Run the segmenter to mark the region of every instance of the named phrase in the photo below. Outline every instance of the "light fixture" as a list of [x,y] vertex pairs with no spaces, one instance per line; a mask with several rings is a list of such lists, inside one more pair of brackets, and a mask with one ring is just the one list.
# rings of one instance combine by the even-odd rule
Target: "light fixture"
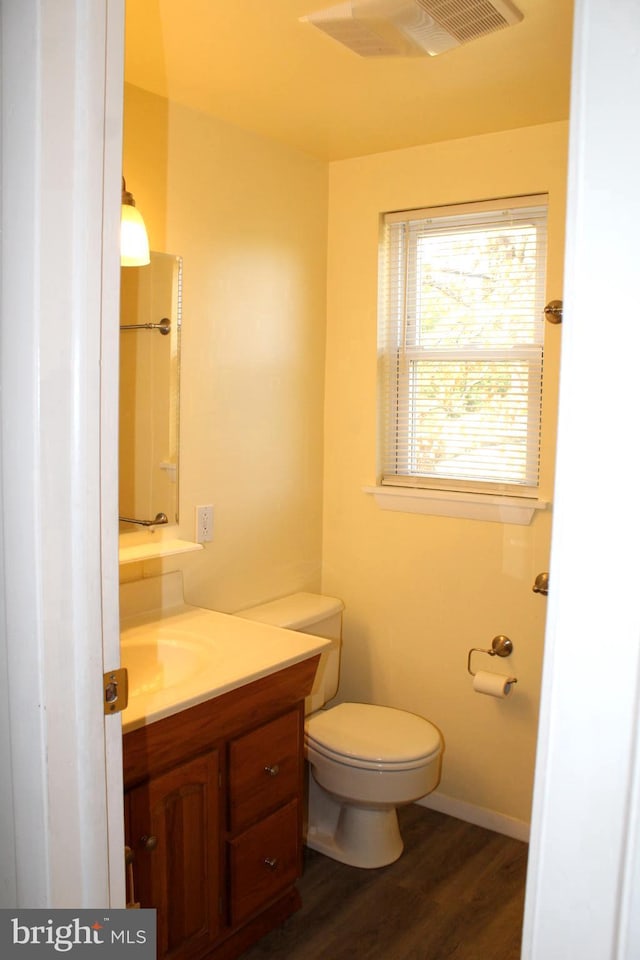
[[135,206],[135,202],[131,193],[127,191],[125,180],[123,175],[122,180],[121,232],[121,266],[142,266],[150,263],[149,245],[147,233],[143,218]]

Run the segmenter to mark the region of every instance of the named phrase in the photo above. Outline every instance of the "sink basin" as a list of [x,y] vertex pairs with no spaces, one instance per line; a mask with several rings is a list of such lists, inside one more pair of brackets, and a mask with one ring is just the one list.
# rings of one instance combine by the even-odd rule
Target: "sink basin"
[[129,693],[130,697],[153,693],[161,690],[180,685],[211,663],[211,651],[204,648],[202,643],[194,642],[187,637],[182,636],[162,637],[153,636],[148,638],[125,640],[121,646],[122,665],[127,668],[129,677]]
[[120,658],[129,675],[129,704],[123,715],[123,732],[129,732],[268,676],[320,653],[331,644],[325,639],[182,603],[162,613],[154,608],[148,612],[134,613],[122,619]]

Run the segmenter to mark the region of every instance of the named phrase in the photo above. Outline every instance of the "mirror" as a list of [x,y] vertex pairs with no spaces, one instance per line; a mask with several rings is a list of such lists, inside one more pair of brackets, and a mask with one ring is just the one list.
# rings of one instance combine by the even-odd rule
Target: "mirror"
[[165,253],[151,252],[149,266],[121,268],[120,331],[119,501],[120,533],[166,523],[176,523],[178,518],[179,440],[179,395],[182,258]]

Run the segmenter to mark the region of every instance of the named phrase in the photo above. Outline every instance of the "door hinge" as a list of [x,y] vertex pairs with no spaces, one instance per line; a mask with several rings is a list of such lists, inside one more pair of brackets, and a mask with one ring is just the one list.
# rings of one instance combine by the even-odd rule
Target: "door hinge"
[[118,668],[120,669],[106,672],[103,677],[103,697],[104,711],[105,715],[113,714],[124,711],[128,704],[128,674],[126,668]]

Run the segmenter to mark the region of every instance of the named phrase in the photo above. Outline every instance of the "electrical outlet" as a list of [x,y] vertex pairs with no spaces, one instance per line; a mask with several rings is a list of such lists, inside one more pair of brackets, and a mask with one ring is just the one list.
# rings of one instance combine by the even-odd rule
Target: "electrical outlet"
[[196,514],[196,542],[200,543],[213,541],[213,505],[206,505],[196,506],[195,510]]

